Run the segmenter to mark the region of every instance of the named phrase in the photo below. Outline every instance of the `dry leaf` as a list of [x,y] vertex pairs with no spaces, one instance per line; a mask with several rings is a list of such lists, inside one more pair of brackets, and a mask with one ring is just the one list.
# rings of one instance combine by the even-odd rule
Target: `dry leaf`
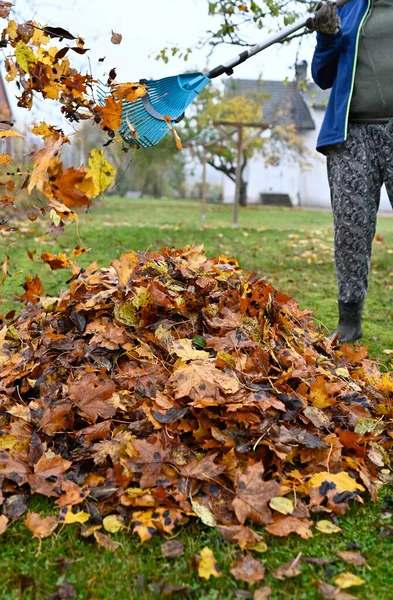
[[344,572],[339,574],[339,575],[335,577],[334,582],[340,589],[346,589],[355,586],[360,586],[364,584],[365,580],[350,572]]
[[265,568],[258,560],[254,559],[251,555],[248,554],[243,556],[238,557],[234,564],[231,567],[230,571],[234,578],[239,581],[244,581],[249,584],[253,584],[263,579],[265,574]]
[[300,552],[295,559],[290,560],[286,563],[279,566],[273,573],[273,577],[280,580],[283,580],[287,578],[291,578],[301,574],[302,571],[300,563],[300,559],[302,555]]
[[342,591],[341,589],[334,586],[330,584],[323,582],[318,583],[318,592],[324,599],[329,600],[358,600],[357,597]]
[[366,564],[366,559],[360,553],[351,551],[341,551],[337,552],[338,557],[340,558],[347,563],[356,565],[357,566],[365,566]]
[[166,557],[170,558],[179,557],[183,555],[184,551],[184,546],[182,542],[178,540],[169,540],[163,544],[162,543],[161,549],[161,553]]
[[24,524],[33,534],[36,538],[42,539],[51,536],[57,526],[58,522],[55,516],[42,517],[37,513],[33,512],[29,512],[26,517]]
[[6,531],[8,524],[9,520],[7,516],[3,514],[4,515],[0,515],[0,535],[1,535]]
[[116,45],[120,44],[122,40],[122,35],[118,33],[116,33],[112,30],[111,42]]
[[113,540],[108,536],[97,530],[93,532],[93,535],[97,543],[106,550],[113,552],[117,550],[121,545],[121,544]]
[[267,586],[265,586],[254,591],[253,600],[267,600],[269,599],[272,592],[272,591],[271,587]]

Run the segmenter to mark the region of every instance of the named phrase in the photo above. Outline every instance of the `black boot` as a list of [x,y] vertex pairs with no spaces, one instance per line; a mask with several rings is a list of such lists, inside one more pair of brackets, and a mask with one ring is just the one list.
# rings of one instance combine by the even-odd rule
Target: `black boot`
[[364,300],[358,302],[348,303],[338,301],[339,313],[339,323],[337,328],[332,334],[328,336],[330,340],[334,338],[339,334],[338,340],[340,343],[345,342],[352,342],[362,337],[362,330],[361,325],[362,317],[362,313],[364,305]]

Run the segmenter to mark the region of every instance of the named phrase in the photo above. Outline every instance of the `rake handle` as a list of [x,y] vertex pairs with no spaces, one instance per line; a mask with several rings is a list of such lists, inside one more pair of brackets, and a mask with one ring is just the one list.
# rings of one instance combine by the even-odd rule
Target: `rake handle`
[[[299,30],[305,27],[308,20],[314,16],[312,14],[308,14],[298,21],[286,27],[280,31],[272,35],[262,42],[253,46],[249,49],[241,53],[223,65],[220,65],[210,71],[207,75],[210,79],[217,77],[225,73],[230,75],[233,68],[244,62],[249,58],[262,51],[274,44],[285,39]],[[338,0],[334,3],[339,7],[342,6],[351,0]]]

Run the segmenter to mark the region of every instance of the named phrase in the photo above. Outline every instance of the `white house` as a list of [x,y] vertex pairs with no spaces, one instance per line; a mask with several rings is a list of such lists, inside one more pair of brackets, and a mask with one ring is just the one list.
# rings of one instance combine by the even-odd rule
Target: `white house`
[[[285,204],[295,206],[330,208],[330,196],[326,171],[326,158],[315,150],[318,134],[325,112],[330,92],[321,90],[312,82],[307,81],[307,64],[305,60],[296,67],[296,80],[291,82],[254,80],[230,78],[226,81],[226,90],[233,94],[243,95],[260,93],[264,95],[263,106],[264,122],[271,123],[277,122],[278,113],[280,122],[295,123],[298,134],[307,150],[306,160],[309,166],[303,167],[298,164],[290,164],[284,158],[278,166],[266,166],[263,156],[256,156],[249,162],[245,175],[248,185],[248,203],[271,204]],[[209,167],[206,180],[211,184],[221,183],[224,203],[233,203],[235,188],[234,184],[229,178]],[[390,210],[390,204],[385,190],[383,190],[380,210]]]

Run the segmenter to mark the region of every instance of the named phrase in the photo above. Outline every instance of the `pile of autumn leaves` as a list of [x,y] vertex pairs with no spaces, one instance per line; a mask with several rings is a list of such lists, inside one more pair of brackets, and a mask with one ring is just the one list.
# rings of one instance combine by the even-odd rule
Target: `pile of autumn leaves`
[[343,514],[350,501],[360,502],[367,491],[376,500],[379,485],[388,478],[393,434],[393,380],[366,357],[365,348],[333,345],[315,327],[310,314],[300,310],[297,303],[260,279],[241,271],[236,262],[223,256],[208,260],[200,247],[124,255],[107,269],[99,270],[95,264],[73,276],[68,289],[58,298],[30,295],[26,310],[0,330],[0,521],[0,531],[27,511],[26,502],[31,493],[51,497],[59,509],[58,517],[43,519],[34,513],[27,514],[26,525],[42,539],[60,523],[80,522],[82,536],[94,535],[99,543],[111,548],[116,543],[105,534],[129,525],[144,543],[158,532],[170,534],[193,518],[218,529],[222,536],[246,549],[264,547],[263,537],[249,526],[262,525],[272,535],[311,538],[313,526],[325,532],[335,528],[333,514]]

